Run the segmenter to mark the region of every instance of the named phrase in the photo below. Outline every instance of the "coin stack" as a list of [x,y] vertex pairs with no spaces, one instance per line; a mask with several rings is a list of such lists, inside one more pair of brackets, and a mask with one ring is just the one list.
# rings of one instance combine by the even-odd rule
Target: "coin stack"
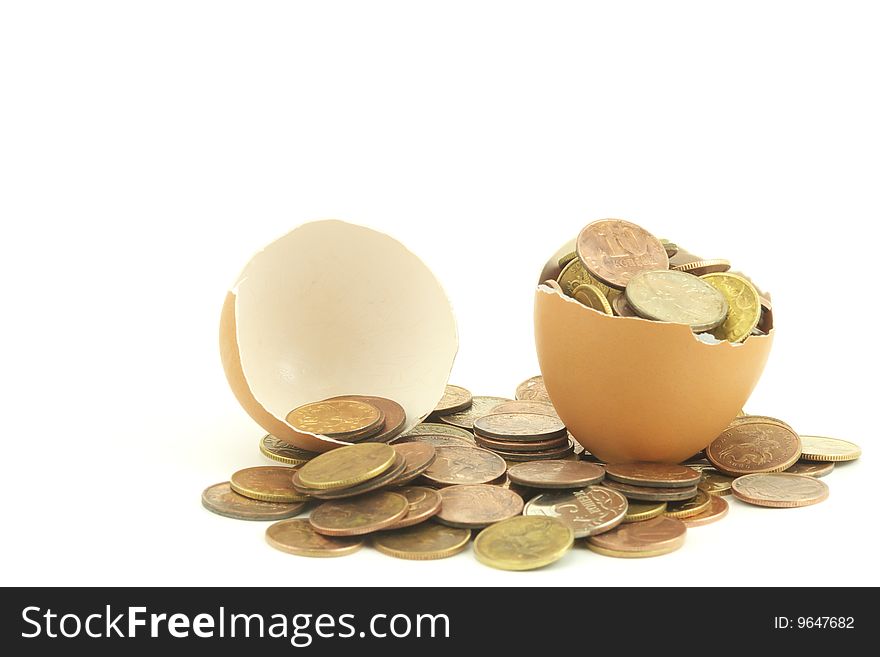
[[[510,570],[526,570],[546,566],[563,557],[578,540],[596,554],[622,558],[661,556],[683,546],[688,529],[716,522],[728,514],[727,494],[752,505],[776,507],[806,506],[824,500],[829,488],[817,479],[828,474],[836,463],[857,459],[862,451],[852,443],[831,438],[799,435],[786,423],[771,417],[741,414],[703,451],[679,465],[651,463],[604,464],[584,450],[578,458],[520,458],[545,449],[529,450],[537,442],[570,440],[548,397],[541,376],[535,376],[518,385],[515,399],[473,396],[463,388],[450,385],[432,417],[396,438],[393,445],[362,442],[321,454],[304,451],[268,435],[259,442],[261,453],[286,465],[254,467],[236,471],[229,481],[209,487],[202,495],[203,506],[216,513],[241,520],[278,520],[266,530],[266,541],[278,550],[302,556],[324,557],[350,555],[368,542],[374,549],[397,558],[423,560],[451,557],[473,544],[474,557],[488,566]],[[334,399],[299,408],[298,426],[320,427],[333,435],[363,436],[363,426],[375,422],[375,414]],[[315,504],[308,517],[300,517],[311,503]]]
[[399,403],[383,397],[360,395],[345,395],[310,403],[298,407],[289,412],[285,420],[293,427],[301,431],[317,434],[345,442],[371,442],[388,443],[401,433],[406,423],[406,412]]
[[773,327],[772,308],[768,295],[763,293],[744,275],[729,271],[732,263],[723,259],[706,259],[688,252],[667,240],[661,240],[636,224],[618,219],[604,219],[589,224],[578,235],[575,249],[558,260],[556,269],[547,271],[553,277],[546,282],[575,300],[604,314],[686,324],[706,342],[726,341],[743,343],[750,335],[765,335]]

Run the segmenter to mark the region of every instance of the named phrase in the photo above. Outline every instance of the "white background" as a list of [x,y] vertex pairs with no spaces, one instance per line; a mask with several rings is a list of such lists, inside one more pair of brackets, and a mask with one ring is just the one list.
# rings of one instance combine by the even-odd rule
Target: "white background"
[[[880,584],[876,563],[878,248],[880,121],[878,15],[873,3],[749,2],[575,3],[555,2],[174,2],[5,3],[0,11],[0,269],[3,285],[0,442],[4,504],[0,570],[2,584],[316,584],[555,584]],[[602,557],[579,547],[552,568],[520,575],[482,567],[470,553],[428,564],[395,560],[369,550],[334,561],[298,558],[272,550],[263,541],[264,524],[226,520],[200,508],[200,491],[242,467],[264,463],[256,447],[262,432],[239,407],[227,387],[217,353],[217,320],[226,289],[253,251],[303,221],[333,216],[385,230],[423,257],[444,284],[456,310],[462,344],[451,380],[481,394],[511,396],[517,383],[537,372],[531,321],[534,282],[546,258],[591,219],[626,217],[707,257],[727,257],[773,293],[777,330],[774,353],[746,410],[779,416],[803,432],[843,437],[863,444],[864,458],[827,476],[832,496],[818,507],[766,511],[734,502],[727,520],[690,531],[685,548],[669,556],[638,561]]]

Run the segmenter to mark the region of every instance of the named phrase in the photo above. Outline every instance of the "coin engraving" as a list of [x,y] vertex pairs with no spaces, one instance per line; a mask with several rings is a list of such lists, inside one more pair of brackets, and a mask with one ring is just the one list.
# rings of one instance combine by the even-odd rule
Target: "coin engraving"
[[438,521],[455,527],[480,528],[520,514],[524,506],[523,500],[516,492],[502,487],[483,484],[474,485],[457,485],[444,488],[439,491],[443,501],[439,512],[435,517]]
[[609,286],[619,289],[624,289],[631,278],[640,271],[663,270],[669,269],[669,260],[662,243],[655,237],[639,226],[630,222],[618,219],[603,219],[587,225],[580,233],[577,240],[577,251],[579,260],[592,276]]
[[828,487],[824,482],[812,477],[786,473],[761,473],[742,476],[736,479],[732,485],[733,494],[739,499],[748,503],[761,506],[778,507],[799,507],[815,504],[827,498],[828,494]]
[[287,422],[296,429],[320,435],[335,436],[357,435],[369,431],[373,428],[379,426],[384,419],[380,410],[371,404],[360,401],[336,399],[310,403],[299,407],[291,411],[287,416]]
[[737,419],[714,440],[706,450],[707,457],[718,470],[731,474],[745,474],[763,472],[777,472],[789,467],[797,460],[801,453],[800,438],[789,426],[780,421],[760,416],[748,416]]
[[573,530],[575,538],[581,538],[613,529],[624,520],[628,507],[627,500],[623,495],[605,487],[591,486],[583,489],[571,491],[544,493],[535,497],[526,504],[524,510],[524,515],[541,515],[557,518]]
[[476,447],[441,446],[436,448],[436,457],[428,469],[423,473],[424,477],[440,484],[480,484],[495,480],[506,472],[506,465],[501,457],[488,450]]
[[701,279],[685,273],[670,270],[641,272],[634,275],[627,285],[625,293],[628,304],[641,316],[648,319],[689,325],[695,331],[705,331],[715,328],[725,321],[728,313],[728,305],[724,296],[711,285]]
[[320,557],[330,557],[343,556],[353,553],[362,547],[364,541],[358,537],[335,537],[325,536],[316,532],[307,519],[293,519],[278,522],[268,527],[265,535],[267,543],[278,550],[299,556]]
[[509,570],[528,570],[545,566],[558,560],[572,547],[574,539],[571,529],[559,521],[549,517],[519,516],[495,524],[480,533],[474,543],[474,553],[478,560],[492,567]]
[[713,330],[712,334],[719,340],[727,340],[731,342],[740,342],[746,339],[757,325],[761,314],[761,307],[760,298],[756,289],[749,281],[740,275],[728,273],[708,273],[699,278],[717,289],[725,298],[729,308],[727,316],[723,323]]

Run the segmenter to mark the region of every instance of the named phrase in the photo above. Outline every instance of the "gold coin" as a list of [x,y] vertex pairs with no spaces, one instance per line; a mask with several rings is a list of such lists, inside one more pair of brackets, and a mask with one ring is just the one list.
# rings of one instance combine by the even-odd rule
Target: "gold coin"
[[404,495],[387,491],[379,491],[355,497],[324,502],[311,513],[309,520],[312,526],[318,533],[333,536],[352,536],[370,533],[389,527],[408,514],[409,502]]
[[731,494],[731,486],[736,477],[729,476],[720,472],[714,468],[702,468],[703,480],[698,484],[698,488],[713,496],[723,496]]
[[564,268],[568,263],[577,258],[577,254],[576,251],[571,251],[559,258],[557,263],[560,269]]
[[465,549],[470,539],[471,533],[469,529],[451,527],[430,522],[426,522],[414,526],[396,530],[383,532],[373,537],[373,547],[380,552],[397,558],[413,560],[432,560],[450,557]]
[[664,514],[667,508],[667,502],[640,502],[632,500],[628,500],[628,509],[623,521],[625,523],[646,521]]
[[572,296],[575,300],[586,306],[608,315],[614,314],[607,298],[597,286],[589,284],[579,284],[574,288]]
[[557,519],[545,516],[517,516],[497,523],[483,530],[477,537],[474,543],[474,553],[478,560],[491,567],[506,570],[530,570],[548,565],[562,558],[573,545],[574,537],[572,530],[566,525]]
[[270,502],[283,502],[287,503],[307,501],[309,497],[295,490],[292,480],[295,468],[279,466],[259,466],[239,470],[230,477],[230,486],[233,491],[239,494],[252,499]]
[[805,460],[816,461],[842,462],[856,460],[861,456],[862,451],[860,447],[853,443],[838,439],[818,436],[800,435],[802,449],[801,458]]
[[358,537],[331,537],[322,535],[316,532],[307,519],[292,519],[275,523],[268,528],[265,535],[269,545],[281,551],[299,556],[316,557],[334,557],[347,555],[357,551],[363,546],[363,539]]
[[745,278],[739,275],[726,272],[703,274],[700,279],[715,287],[725,298],[729,308],[727,316],[723,323],[711,332],[716,339],[725,340],[736,343],[744,340],[750,335],[757,325],[761,315],[761,304],[759,295],[754,285]]
[[384,414],[372,404],[362,401],[347,399],[334,399],[306,404],[289,412],[285,420],[295,429],[342,440],[347,440],[362,437],[380,429],[384,421]]
[[612,288],[600,281],[589,273],[578,258],[573,258],[562,270],[556,280],[562,289],[563,293],[570,297],[573,297],[575,288],[579,285],[584,284],[589,284],[598,288],[609,301],[620,294],[620,291]]
[[711,497],[705,490],[699,489],[696,497],[690,500],[675,502],[668,502],[665,516],[682,519],[698,515],[710,507],[711,501]]
[[285,463],[291,465],[302,465],[321,453],[307,451],[281,440],[270,434],[268,434],[260,440],[259,448],[262,454],[268,458],[278,462]]
[[299,472],[299,479],[305,487],[318,489],[346,488],[369,480],[380,475],[394,464],[397,453],[392,446],[380,443],[365,443],[343,447],[322,454],[303,465]]

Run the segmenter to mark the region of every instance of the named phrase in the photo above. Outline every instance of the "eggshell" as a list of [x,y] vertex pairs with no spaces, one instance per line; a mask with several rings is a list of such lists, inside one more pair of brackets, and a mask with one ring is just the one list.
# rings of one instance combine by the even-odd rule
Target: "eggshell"
[[745,403],[763,371],[772,344],[773,330],[766,336],[751,336],[742,344],[700,342],[688,326],[627,317],[609,316],[584,306],[548,285],[538,286],[535,298],[535,338],[540,368],[553,405],[575,439],[598,458],[608,462],[652,461],[678,463],[706,447],[732,420]]
[[335,396],[352,394],[382,396],[399,402],[407,413],[405,432],[431,412],[443,394],[458,347],[456,324],[448,298],[429,268],[400,243],[379,231],[334,220],[307,223],[268,245],[250,260],[225,298],[220,323],[220,353],[227,379],[239,403],[262,428],[279,438],[309,451],[326,451],[348,443],[294,429],[284,420],[290,410],[303,404]]

